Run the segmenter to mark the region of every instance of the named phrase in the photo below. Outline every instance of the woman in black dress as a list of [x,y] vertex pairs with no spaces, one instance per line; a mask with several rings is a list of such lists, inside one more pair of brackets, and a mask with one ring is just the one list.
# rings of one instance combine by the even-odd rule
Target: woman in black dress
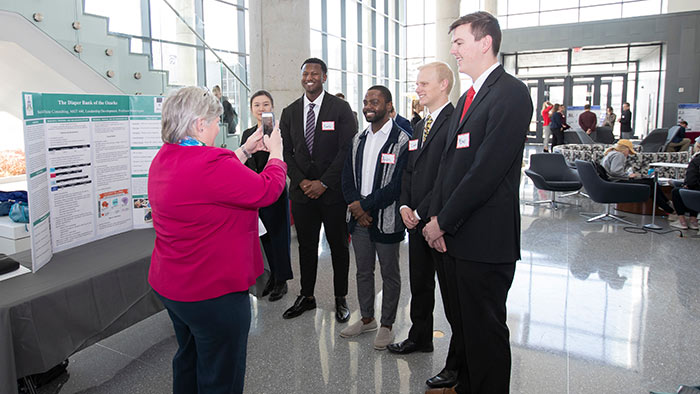
[[[287,280],[292,279],[291,258],[290,245],[291,241],[289,203],[286,185],[281,195],[276,202],[269,206],[259,209],[259,216],[268,232],[260,238],[271,270],[271,276],[263,292],[263,296],[270,295],[269,300],[276,301],[282,298],[288,291]],[[250,101],[250,109],[258,124],[242,132],[241,145],[261,126],[263,112],[272,112],[274,103],[271,94],[263,89],[252,94]],[[259,173],[264,169],[268,159],[269,152],[260,151],[253,154],[251,158],[246,161],[246,166]]]

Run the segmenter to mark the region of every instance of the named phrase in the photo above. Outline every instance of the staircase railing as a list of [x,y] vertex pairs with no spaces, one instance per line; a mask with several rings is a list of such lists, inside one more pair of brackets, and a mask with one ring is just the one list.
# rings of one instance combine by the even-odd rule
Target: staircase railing
[[[167,0],[151,0],[147,16],[135,15],[139,24],[143,19],[149,26],[156,22],[159,26],[166,26],[178,36],[173,42],[155,36],[148,31],[140,35],[108,32],[109,15],[94,15],[85,11],[83,0],[59,0],[55,1],[33,0],[0,0],[0,9],[18,13],[31,22],[48,36],[122,91],[129,94],[164,94],[173,87],[189,84],[207,85],[206,68],[213,71],[211,66],[207,67],[201,59],[216,59],[218,69],[215,73],[223,75],[228,82],[222,83],[223,93],[236,98],[234,105],[242,116],[248,114],[246,102],[250,89],[241,75],[245,75],[245,67],[223,59],[220,53],[226,52],[214,48],[204,39],[203,32],[204,21],[194,15],[185,15]],[[177,54],[166,54],[164,49],[171,50],[176,46],[167,44],[174,44],[193,54],[182,59],[177,59]],[[150,11],[154,6],[161,8],[157,22],[150,19]],[[143,53],[132,52],[132,43],[135,48],[139,42],[145,43]],[[185,79],[170,74],[190,74]],[[181,64],[170,64],[174,61]]]

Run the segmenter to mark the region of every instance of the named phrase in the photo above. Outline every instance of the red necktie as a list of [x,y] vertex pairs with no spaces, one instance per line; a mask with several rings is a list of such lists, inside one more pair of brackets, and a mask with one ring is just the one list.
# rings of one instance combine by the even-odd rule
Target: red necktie
[[472,85],[467,92],[466,99],[464,105],[463,111],[460,120],[460,124],[466,114],[468,109],[472,102],[475,95],[475,91]]

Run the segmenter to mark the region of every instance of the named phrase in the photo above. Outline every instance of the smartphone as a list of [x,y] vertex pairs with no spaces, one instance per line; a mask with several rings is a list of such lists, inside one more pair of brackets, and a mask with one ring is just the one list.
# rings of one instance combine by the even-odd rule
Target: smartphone
[[264,135],[271,135],[272,132],[274,128],[274,113],[270,112],[263,112],[262,115],[262,126]]

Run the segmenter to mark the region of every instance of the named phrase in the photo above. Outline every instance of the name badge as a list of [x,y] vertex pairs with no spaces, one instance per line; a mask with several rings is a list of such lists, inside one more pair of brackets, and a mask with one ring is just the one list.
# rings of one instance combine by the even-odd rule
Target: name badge
[[335,129],[335,122],[333,121],[322,121],[322,131],[334,131]]
[[457,140],[456,149],[460,149],[467,148],[470,146],[470,133],[462,133],[464,134],[460,134],[457,136]]
[[410,151],[414,151],[418,149],[418,139],[413,139],[415,140],[409,140],[408,149]]
[[395,154],[382,153],[381,158],[381,164],[395,164]]

